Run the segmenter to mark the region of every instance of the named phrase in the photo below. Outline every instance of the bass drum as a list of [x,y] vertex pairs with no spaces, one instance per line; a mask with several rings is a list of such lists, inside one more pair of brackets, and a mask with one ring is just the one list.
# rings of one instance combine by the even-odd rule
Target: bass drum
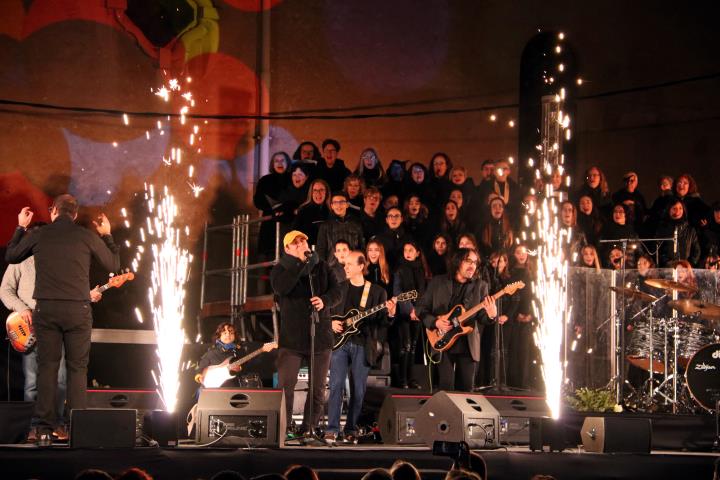
[[688,390],[693,398],[699,405],[708,410],[715,411],[717,400],[720,400],[720,343],[714,343],[706,346],[697,351],[692,357],[688,363],[686,374],[686,379]]

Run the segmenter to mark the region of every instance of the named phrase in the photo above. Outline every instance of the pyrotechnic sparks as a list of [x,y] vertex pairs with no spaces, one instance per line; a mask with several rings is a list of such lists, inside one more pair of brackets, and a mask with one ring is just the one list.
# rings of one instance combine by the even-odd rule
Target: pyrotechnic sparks
[[[541,368],[546,390],[546,401],[554,419],[559,417],[562,391],[567,363],[563,358],[565,331],[571,315],[571,308],[568,304],[568,260],[564,255],[571,238],[571,231],[560,226],[558,207],[562,193],[555,191],[550,178],[556,173],[563,177],[561,183],[569,186],[570,180],[563,165],[565,159],[562,153],[562,141],[570,139],[570,116],[561,109],[567,97],[566,88],[560,87],[554,96],[554,102],[543,103],[543,119],[542,144],[537,146],[541,158],[537,162],[528,158],[528,165],[535,168],[535,178],[542,187],[543,197],[535,209],[534,229],[530,236],[538,240],[537,255],[537,277],[533,284],[534,301],[533,308],[538,324],[533,336],[542,358]],[[563,73],[567,67],[559,61],[556,70]],[[555,77],[545,78],[545,84],[554,84]],[[578,343],[576,338],[568,348],[574,351]],[[525,218],[525,226],[531,226],[529,213]],[[559,54],[564,49],[558,44],[554,51]],[[557,37],[561,42],[565,36],[561,32]],[[521,238],[527,238],[524,231]]]
[[157,202],[153,219],[147,223],[154,225],[154,238],[157,242],[152,244],[153,266],[151,277],[152,285],[149,289],[148,294],[157,340],[157,353],[159,362],[157,375],[152,371],[158,387],[158,391],[167,411],[172,412],[176,407],[181,355],[185,339],[185,334],[182,324],[184,313],[185,286],[189,272],[191,257],[188,251],[181,247],[181,230],[175,225],[179,211],[173,197],[165,187],[162,198]]

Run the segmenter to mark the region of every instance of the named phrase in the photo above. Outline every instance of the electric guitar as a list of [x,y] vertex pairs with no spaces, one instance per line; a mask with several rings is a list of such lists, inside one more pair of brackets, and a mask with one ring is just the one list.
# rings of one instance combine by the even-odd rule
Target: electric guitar
[[[332,350],[336,350],[344,345],[350,337],[359,333],[359,329],[364,319],[386,308],[386,304],[382,303],[362,312],[356,309],[352,309],[344,315],[335,315],[331,317],[331,321],[341,321],[343,329],[341,333],[333,332],[334,337]],[[405,302],[417,299],[418,294],[416,290],[411,291],[402,293],[392,298],[397,302]]]
[[[441,330],[436,328],[430,329],[426,329],[428,340],[433,349],[442,352],[447,350],[452,347],[456,340],[461,336],[467,335],[475,329],[471,326],[467,326],[463,324],[466,320],[472,317],[483,308],[482,304],[478,304],[466,311],[462,305],[457,305],[451,309],[448,313],[437,317],[439,319],[445,319],[451,322],[451,327],[447,330]],[[524,282],[518,281],[507,285],[501,290],[490,297],[495,301],[505,295],[513,295],[516,291],[525,287]]]
[[[19,312],[12,312],[8,317],[6,321],[6,329],[8,338],[13,349],[21,353],[27,352],[36,343],[36,338],[32,325],[21,316]],[[101,293],[113,287],[119,287],[126,282],[134,279],[134,273],[130,272],[113,276],[107,283],[95,289]]]
[[206,388],[218,388],[226,381],[235,377],[229,372],[239,370],[241,366],[262,353],[278,348],[277,342],[270,342],[264,344],[261,348],[231,363],[230,362],[231,358],[227,358],[220,364],[208,366],[203,372],[200,378],[200,383]]

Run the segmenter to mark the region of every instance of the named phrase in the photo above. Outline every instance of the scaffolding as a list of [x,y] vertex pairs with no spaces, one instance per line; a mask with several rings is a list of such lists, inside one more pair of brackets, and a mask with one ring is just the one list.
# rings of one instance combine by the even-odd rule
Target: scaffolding
[[[259,272],[252,276],[260,279],[259,271],[272,267],[278,262],[280,254],[280,223],[275,220],[275,248],[273,260],[250,263],[249,247],[251,235],[251,227],[258,226],[264,222],[274,221],[275,217],[271,215],[251,219],[249,214],[241,214],[234,217],[231,224],[211,226],[206,222],[204,229],[200,299],[200,312],[198,316],[198,332],[202,332],[202,325],[208,317],[228,317],[238,333],[239,339],[243,341],[252,340],[250,333],[260,329],[277,341],[278,337],[278,308],[272,294],[260,294],[248,297],[248,289],[250,272]],[[229,231],[232,235],[230,250],[231,263],[230,267],[208,269],[208,260],[210,253],[208,247],[210,235],[227,234]],[[229,282],[229,300],[207,301],[207,280],[212,277],[228,278]],[[271,329],[258,320],[257,313],[270,312],[272,321]]]

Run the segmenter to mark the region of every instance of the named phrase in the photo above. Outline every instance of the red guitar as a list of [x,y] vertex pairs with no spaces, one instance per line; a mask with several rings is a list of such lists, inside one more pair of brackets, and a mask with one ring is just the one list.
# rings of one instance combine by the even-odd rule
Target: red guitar
[[[8,317],[6,321],[6,331],[12,347],[17,351],[23,353],[27,352],[35,343],[36,339],[32,325],[17,312],[12,312]],[[109,282],[95,289],[100,293],[114,287],[119,287],[126,282],[134,279],[134,273],[129,272],[127,273],[118,275],[111,277]]]

